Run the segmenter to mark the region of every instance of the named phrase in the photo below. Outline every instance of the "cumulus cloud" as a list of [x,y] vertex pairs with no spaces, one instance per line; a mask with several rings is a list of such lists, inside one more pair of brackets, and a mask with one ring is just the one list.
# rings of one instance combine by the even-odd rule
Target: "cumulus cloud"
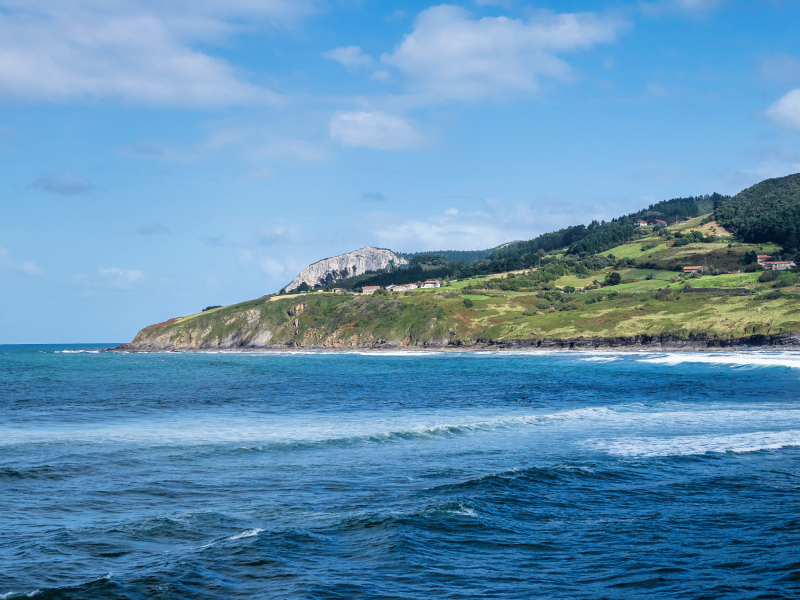
[[418,147],[424,144],[426,140],[413,126],[399,116],[388,114],[382,111],[374,112],[355,112],[339,111],[332,116],[329,126],[330,138],[342,145],[351,147],[364,146],[378,149],[395,150]]
[[27,275],[33,276],[41,274],[41,270],[31,261],[27,260],[23,261],[16,261],[11,259],[9,252],[7,249],[0,247],[0,270],[8,270],[18,272]]
[[355,68],[361,66],[369,66],[372,62],[372,58],[368,55],[358,46],[349,46],[345,47],[339,47],[322,54],[323,58],[334,60],[340,63],[347,68]]
[[0,5],[0,95],[12,100],[75,101],[95,98],[110,98],[139,104],[195,107],[276,102],[278,97],[275,93],[246,81],[228,62],[192,48],[195,44],[221,41],[237,30],[236,21],[241,19],[275,25],[291,21],[313,9],[312,1],[202,0],[198,2],[176,0],[154,3],[138,0],[107,2],[100,0],[74,0],[70,2],[55,0],[1,0]]
[[369,202],[384,202],[388,199],[380,192],[364,192],[362,195],[362,199]]
[[72,195],[85,193],[91,190],[92,188],[88,181],[82,178],[76,176],[69,172],[60,172],[58,173],[45,173],[40,175],[31,185],[31,187],[52,193],[64,195]]
[[766,110],[766,116],[778,126],[789,129],[800,130],[800,89],[795,89],[786,94]]
[[140,235],[171,235],[171,231],[167,227],[160,223],[143,224],[137,230]]
[[141,285],[145,280],[145,275],[143,271],[136,269],[121,269],[117,267],[109,267],[107,268],[101,268],[91,274],[79,274],[76,278],[76,282],[80,285],[85,287],[121,290],[131,290]]
[[530,94],[540,90],[543,78],[564,81],[571,79],[571,66],[557,55],[590,48],[598,44],[613,42],[627,23],[620,18],[589,13],[561,14],[539,11],[528,22],[504,17],[488,17],[473,19],[465,8],[443,5],[425,10],[416,17],[413,31],[390,53],[382,54],[381,61],[397,68],[413,90],[439,100],[471,100],[513,94]]

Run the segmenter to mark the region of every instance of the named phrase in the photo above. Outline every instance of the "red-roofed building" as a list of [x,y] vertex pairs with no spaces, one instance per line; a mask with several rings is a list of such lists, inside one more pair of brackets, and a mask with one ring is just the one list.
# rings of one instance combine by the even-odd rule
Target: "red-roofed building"
[[705,271],[703,266],[685,266],[682,271],[686,274],[691,274],[701,272]]
[[762,263],[765,270],[776,270],[780,271],[789,270],[797,266],[794,262],[790,261],[774,261],[770,262],[766,262]]
[[362,289],[362,293],[365,294],[372,294],[376,292],[376,291],[380,289],[380,286],[364,286]]

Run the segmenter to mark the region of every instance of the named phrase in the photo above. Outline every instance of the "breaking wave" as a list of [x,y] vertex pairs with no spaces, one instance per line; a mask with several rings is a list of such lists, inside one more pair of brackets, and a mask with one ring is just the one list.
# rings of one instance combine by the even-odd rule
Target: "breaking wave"
[[629,457],[643,457],[700,455],[711,453],[744,453],[779,449],[789,447],[800,446],[800,430],[789,430],[780,432],[759,432],[723,435],[678,436],[670,438],[644,437],[590,442],[596,449],[604,450],[611,454]]
[[697,363],[718,365],[741,366],[800,368],[800,353],[790,353],[786,352],[776,353],[738,352],[734,353],[684,353],[677,353],[639,359],[637,362],[673,366],[685,363]]

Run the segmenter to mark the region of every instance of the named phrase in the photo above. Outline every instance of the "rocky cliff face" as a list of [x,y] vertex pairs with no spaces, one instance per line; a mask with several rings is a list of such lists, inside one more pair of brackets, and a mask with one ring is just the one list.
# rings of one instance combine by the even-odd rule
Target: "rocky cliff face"
[[309,266],[298,274],[285,289],[290,292],[305,282],[309,287],[330,285],[349,277],[360,275],[368,271],[388,268],[392,263],[396,266],[408,265],[408,261],[389,250],[372,247],[366,247],[355,251],[319,261]]

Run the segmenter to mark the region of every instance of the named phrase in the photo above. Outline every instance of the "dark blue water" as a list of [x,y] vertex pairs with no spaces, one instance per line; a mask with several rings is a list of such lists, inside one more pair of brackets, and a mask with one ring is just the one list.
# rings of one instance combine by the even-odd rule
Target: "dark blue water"
[[800,594],[800,354],[417,354],[413,355],[103,354],[54,352],[60,347],[0,347],[0,598],[119,599],[166,598],[797,598]]

